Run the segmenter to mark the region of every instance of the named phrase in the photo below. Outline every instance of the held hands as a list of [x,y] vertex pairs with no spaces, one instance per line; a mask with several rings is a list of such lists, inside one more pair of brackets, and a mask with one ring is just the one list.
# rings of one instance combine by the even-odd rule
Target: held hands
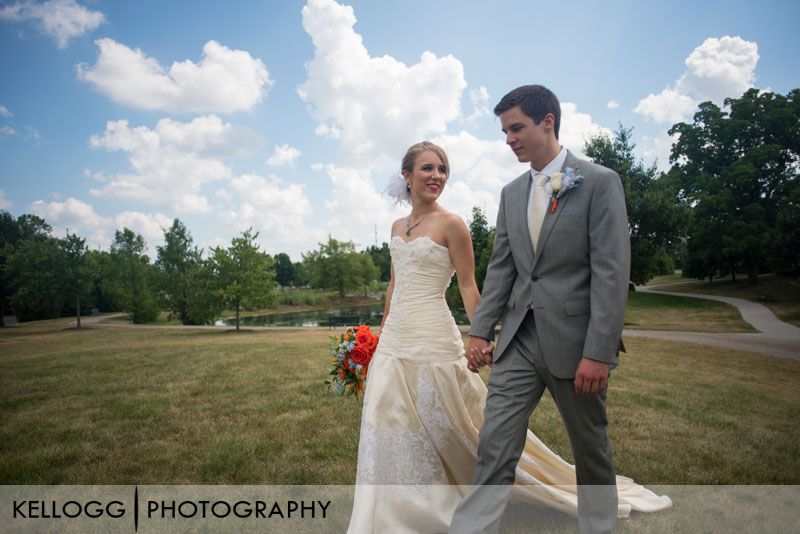
[[577,369],[574,382],[575,390],[578,394],[585,395],[590,395],[604,392],[606,390],[609,370],[609,364],[585,357],[583,357],[580,361]]
[[485,339],[478,337],[470,336],[466,352],[466,357],[468,361],[468,369],[476,374],[482,365],[492,365],[493,347],[491,343]]

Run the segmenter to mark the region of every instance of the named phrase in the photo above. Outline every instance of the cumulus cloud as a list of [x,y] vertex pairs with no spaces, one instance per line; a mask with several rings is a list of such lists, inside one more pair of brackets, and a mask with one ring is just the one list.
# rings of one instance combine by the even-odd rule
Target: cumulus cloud
[[660,94],[650,94],[640,101],[634,109],[635,112],[643,115],[657,122],[673,124],[681,121],[688,117],[695,108],[697,104],[694,99],[675,90],[670,88],[665,88]]
[[106,248],[111,244],[110,236],[113,227],[111,220],[96,213],[92,205],[70,196],[63,202],[56,201],[50,202],[38,200],[29,205],[29,212],[45,219],[53,228],[54,234],[58,236],[64,236],[67,230],[87,239],[88,246]]
[[639,102],[634,111],[657,122],[672,123],[688,119],[698,103],[709,100],[721,105],[726,97],[737,98],[756,83],[755,69],[759,58],[757,43],[744,40],[740,37],[725,36],[720,38],[709,38],[691,52],[685,61],[686,69],[672,88],[668,87],[658,94],[650,94]]
[[79,79],[92,84],[100,92],[117,102],[138,108],[181,113],[227,113],[251,109],[264,98],[273,83],[264,64],[245,51],[231,49],[213,40],[209,41],[204,45],[202,59],[198,64],[188,60],[173,63],[168,69],[163,68],[155,58],[149,57],[139,49],[132,49],[109,38],[96,41],[100,51],[97,61],[92,67],[80,63],[76,68]]
[[254,174],[245,174],[231,179],[230,189],[240,201],[229,209],[220,212],[217,219],[237,231],[241,231],[251,226],[261,232],[260,239],[270,251],[290,251],[297,255],[324,237],[324,232],[315,229],[306,223],[305,217],[312,213],[311,204],[300,185],[286,182],[279,177],[272,175],[265,177]]
[[603,134],[613,138],[613,134],[611,130],[594,123],[590,115],[577,110],[577,106],[573,103],[566,102],[561,105],[562,114],[559,140],[562,145],[573,152],[579,155],[583,155],[583,151],[586,140],[595,135]]
[[13,127],[9,126],[2,126],[4,127],[0,127],[0,134],[7,135],[16,135],[16,131]]
[[201,189],[204,184],[233,177],[232,172],[222,159],[254,151],[261,143],[261,138],[251,131],[224,123],[218,116],[211,115],[199,117],[187,123],[166,119],[161,119],[153,130],[144,126],[130,127],[127,120],[108,122],[103,135],[93,135],[89,141],[92,148],[125,152],[131,167],[129,172],[110,176],[98,175],[106,184],[101,188],[91,189],[92,195],[136,200],[169,206],[170,210],[180,213],[209,212],[210,206],[206,197],[201,194]]
[[450,181],[456,181],[461,180],[473,188],[499,192],[503,185],[524,171],[526,166],[518,161],[504,141],[500,139],[492,140],[483,140],[466,131],[462,130],[457,134],[450,134],[439,137],[433,140],[446,150],[452,167]]
[[148,214],[134,211],[125,211],[118,214],[115,218],[116,229],[121,230],[126,227],[137,233],[142,235],[150,249],[154,251],[154,246],[163,244],[164,238],[164,231],[172,225],[173,220],[162,213],[152,213]]
[[492,115],[492,111],[489,104],[490,99],[490,95],[486,87],[480,86],[479,88],[470,90],[469,97],[474,109],[473,113],[466,120],[471,122],[483,117],[487,117]]
[[315,55],[306,66],[308,78],[298,89],[300,96],[309,106],[312,116],[320,122],[317,134],[339,136],[341,143],[340,164],[350,166],[377,166],[398,160],[407,146],[421,139],[445,132],[447,123],[459,117],[461,93],[466,86],[461,62],[452,56],[437,57],[433,52],[423,52],[419,62],[409,66],[390,56],[372,57],[354,29],[356,18],[351,7],[339,4],[332,0],[310,0],[302,11],[302,25],[314,43]]
[[12,204],[8,198],[7,199],[6,193],[2,190],[0,190],[0,209],[2,209],[7,210],[11,208]]
[[294,167],[296,159],[301,155],[301,151],[298,149],[287,144],[283,144],[275,147],[272,155],[267,159],[266,164],[272,167],[279,167],[288,165],[289,166]]
[[616,109],[619,107],[619,103],[615,100],[611,99],[613,100],[608,101],[607,104],[607,108],[610,109]]
[[1,105],[0,106],[0,116],[7,118],[11,118],[13,115],[5,106]]
[[45,34],[56,40],[57,46],[62,49],[66,47],[71,39],[80,36],[97,28],[104,22],[105,18],[101,12],[89,10],[73,0],[49,0],[42,3],[38,3],[29,1],[10,4],[0,9],[0,20],[18,21],[35,20]]

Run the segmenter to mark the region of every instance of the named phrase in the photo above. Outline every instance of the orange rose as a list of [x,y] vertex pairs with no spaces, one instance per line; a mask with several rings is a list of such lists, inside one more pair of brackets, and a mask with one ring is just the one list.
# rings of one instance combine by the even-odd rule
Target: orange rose
[[357,344],[350,353],[349,356],[354,363],[364,366],[368,365],[372,357],[372,353],[370,350],[368,345]]

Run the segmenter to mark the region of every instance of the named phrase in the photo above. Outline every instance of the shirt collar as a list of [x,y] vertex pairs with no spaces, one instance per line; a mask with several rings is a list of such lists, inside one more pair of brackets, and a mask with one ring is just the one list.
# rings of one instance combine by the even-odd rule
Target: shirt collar
[[537,170],[532,167],[530,173],[531,171],[531,178],[537,174],[544,174],[551,178],[554,173],[561,171],[567,156],[567,148],[562,147],[559,153],[541,170]]

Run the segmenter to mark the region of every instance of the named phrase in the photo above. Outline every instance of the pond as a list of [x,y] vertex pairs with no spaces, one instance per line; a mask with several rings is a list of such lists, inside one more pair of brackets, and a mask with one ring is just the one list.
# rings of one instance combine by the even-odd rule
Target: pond
[[[331,317],[348,317],[359,318],[354,323],[376,326],[380,325],[383,313],[384,304],[374,304],[372,305],[346,308],[334,307],[318,310],[313,310],[302,312],[292,312],[250,316],[240,318],[240,326],[271,326],[294,327],[329,327]],[[462,325],[469,324],[464,308],[451,309],[457,324]],[[235,326],[235,318],[217,319],[215,326]]]

